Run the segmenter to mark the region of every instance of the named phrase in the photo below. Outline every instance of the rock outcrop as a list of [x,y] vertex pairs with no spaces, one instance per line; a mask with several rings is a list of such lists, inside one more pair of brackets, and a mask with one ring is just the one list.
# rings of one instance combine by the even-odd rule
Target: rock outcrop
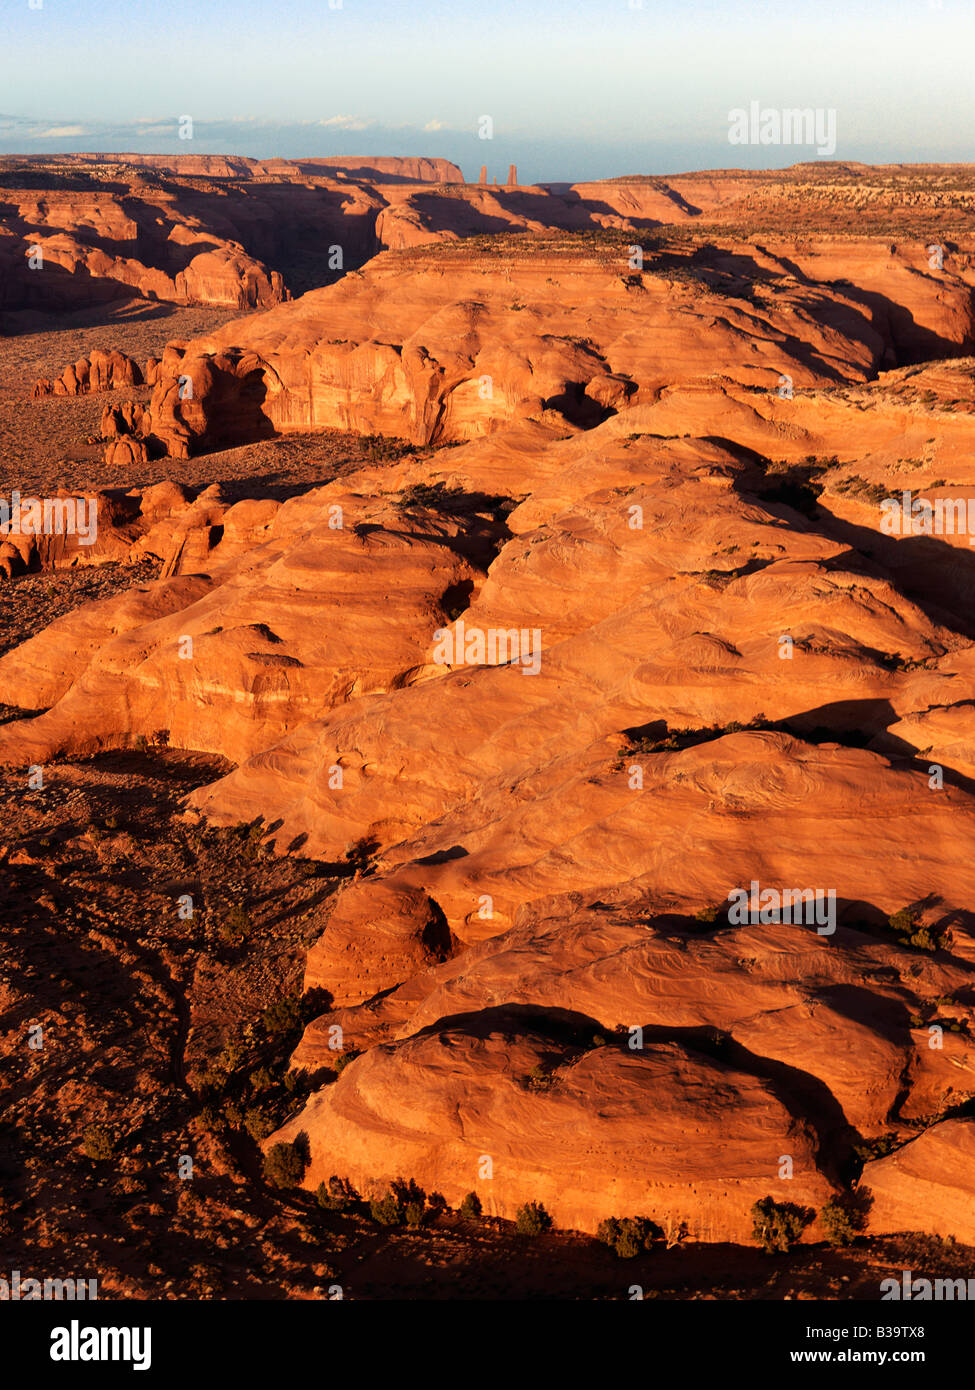
[[919,1231],[944,1238],[949,1236],[967,1245],[975,1244],[975,1204],[973,1200],[973,1174],[975,1170],[975,1126],[971,1120],[957,1119],[935,1124],[896,1152],[867,1164],[864,1170],[863,1183],[872,1198],[869,1212],[870,1230],[875,1233]]
[[[419,444],[465,441],[528,417],[589,428],[609,415],[655,399],[665,385],[721,378],[768,392],[846,381],[866,381],[893,353],[892,341],[873,313],[817,281],[801,282],[762,252],[771,291],[761,305],[739,296],[744,284],[721,249],[658,251],[640,273],[629,274],[626,238],[597,243],[572,237],[498,242],[502,273],[459,243],[375,258],[364,272],[268,314],[230,323],[209,338],[169,346],[160,366],[146,427],[173,458],[272,434],[328,426],[404,436]],[[969,288],[958,286],[958,298],[970,304]]]
[[[673,1238],[750,1241],[752,1203],[766,1196],[820,1210],[829,1196],[859,1184],[874,1234],[913,1229],[968,1240],[975,1061],[975,703],[975,577],[968,529],[894,533],[888,498],[974,496],[971,266],[960,231],[938,275],[918,266],[925,238],[872,192],[858,204],[842,173],[777,175],[782,205],[818,207],[826,187],[867,226],[890,214],[899,236],[810,231],[788,241],[765,180],[740,172],[605,186],[605,226],[550,235],[527,221],[532,207],[582,215],[569,191],[425,183],[378,168],[331,172],[400,245],[333,284],[168,349],[151,368],[151,399],[109,404],[101,420],[114,457],[185,457],[251,440],[283,450],[287,433],[337,427],[408,438],[414,447],[336,470],[322,486],[114,492],[108,538],[124,558],[156,557],[161,579],[77,610],[0,659],[0,702],[39,714],[0,725],[0,761],[18,767],[158,741],[228,758],[233,770],[188,797],[185,815],[226,827],[249,824],[276,853],[312,857],[335,889],[327,925],[308,945],[304,983],[318,1009],[291,1057],[317,1089],[266,1143],[307,1139],[306,1187],[340,1175],[371,1196],[401,1177],[457,1201],[472,1188],[494,1216],[540,1200],[559,1224],[593,1232],[606,1216],[647,1215]],[[490,198],[524,219],[518,235],[474,235]],[[710,218],[706,234],[651,231],[669,202],[671,221]],[[767,233],[743,235],[744,217],[767,218]],[[229,162],[209,175],[231,183],[244,174]],[[917,206],[942,211],[932,186]]]
[[48,395],[74,395],[105,392],[144,384],[143,374],[137,362],[126,354],[115,350],[94,349],[90,355],[65,368],[60,377],[54,380],[42,379],[36,382],[31,392],[32,398]]

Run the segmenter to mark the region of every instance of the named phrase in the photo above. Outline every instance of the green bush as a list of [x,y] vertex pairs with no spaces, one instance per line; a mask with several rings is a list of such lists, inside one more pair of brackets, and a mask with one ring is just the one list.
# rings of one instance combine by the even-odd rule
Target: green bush
[[404,1218],[403,1208],[396,1194],[391,1190],[384,1196],[370,1201],[370,1213],[373,1220],[382,1226],[392,1226],[401,1224]]
[[293,996],[285,996],[268,1006],[261,1015],[261,1021],[269,1038],[279,1039],[290,1032],[299,1030],[304,1023],[300,998]]
[[418,1203],[424,1207],[426,1203],[426,1193],[413,1179],[407,1180],[400,1178],[391,1184],[391,1190],[402,1206],[412,1202]]
[[262,1066],[250,1074],[249,1081],[250,1086],[255,1095],[271,1090],[274,1085],[274,1079],[266,1066]]
[[267,1179],[276,1187],[283,1188],[297,1186],[303,1178],[306,1165],[305,1157],[298,1143],[279,1142],[273,1145],[264,1155],[264,1172]]
[[320,1206],[327,1210],[340,1211],[350,1211],[360,1199],[358,1194],[347,1179],[333,1175],[327,1183],[321,1183],[316,1192],[317,1199]]
[[884,1134],[868,1140],[858,1142],[854,1144],[854,1151],[863,1164],[878,1158],[886,1157],[899,1147],[899,1141],[896,1135]]
[[475,1192],[471,1191],[463,1199],[458,1209],[458,1213],[463,1220],[476,1220],[480,1218],[482,1214],[482,1205],[478,1197]]
[[252,923],[250,917],[242,903],[238,902],[230,906],[218,928],[218,933],[221,939],[232,944],[240,944],[248,938],[252,929]]
[[856,1239],[862,1224],[862,1219],[847,1200],[834,1196],[827,1200],[820,1212],[820,1222],[829,1244],[835,1246],[849,1246]]
[[272,1133],[275,1126],[266,1114],[258,1107],[249,1107],[243,1115],[244,1126],[251,1138],[259,1142]]
[[236,1070],[247,1057],[247,1047],[240,1041],[236,1039],[230,1039],[225,1043],[214,1064],[216,1068],[226,1073]]
[[551,1229],[552,1225],[551,1218],[542,1204],[533,1202],[524,1204],[516,1213],[516,1230],[518,1234],[528,1237],[535,1237]]
[[550,1090],[555,1083],[555,1076],[540,1065],[535,1065],[525,1079],[530,1090],[541,1092]]
[[601,1222],[597,1232],[597,1238],[612,1248],[619,1258],[633,1258],[644,1250],[649,1249],[658,1230],[655,1224],[648,1218],[640,1217],[610,1218]]
[[754,1238],[769,1253],[786,1253],[798,1241],[813,1215],[810,1210],[791,1203],[778,1203],[769,1195],[753,1204],[751,1210]]
[[417,1228],[422,1225],[425,1209],[423,1203],[412,1201],[407,1203],[404,1209],[405,1222],[408,1227]]
[[[235,1101],[229,1100],[222,1106],[222,1114],[226,1124],[233,1128],[239,1128],[244,1121],[244,1113],[241,1106]],[[264,1137],[271,1132],[269,1128],[264,1135],[252,1136],[257,1138]]]
[[936,926],[919,926],[921,912],[920,908],[903,908],[888,916],[888,926],[897,934],[900,944],[929,952],[950,948],[952,938],[950,930]]

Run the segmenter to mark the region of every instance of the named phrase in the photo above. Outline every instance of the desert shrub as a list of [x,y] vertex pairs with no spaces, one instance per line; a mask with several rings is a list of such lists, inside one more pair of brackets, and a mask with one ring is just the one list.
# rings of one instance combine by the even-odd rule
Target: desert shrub
[[83,1138],[83,1151],[88,1158],[94,1161],[108,1161],[115,1155],[116,1141],[114,1134],[108,1126],[96,1123],[88,1125],[84,1131]]
[[304,1021],[301,1000],[296,996],[291,995],[277,1000],[266,1008],[261,1015],[261,1022],[269,1038],[279,1039],[291,1032],[301,1028]]
[[269,1090],[274,1086],[274,1079],[267,1067],[262,1066],[250,1074],[249,1079],[249,1083],[252,1089],[255,1094],[260,1094]]
[[247,1048],[243,1043],[235,1039],[231,1039],[226,1042],[214,1061],[214,1066],[221,1071],[228,1073],[236,1070],[247,1057]]
[[854,1146],[854,1152],[863,1164],[878,1158],[883,1158],[895,1151],[899,1144],[897,1136],[890,1134],[884,1134],[868,1140],[857,1142]]
[[902,908],[888,917],[888,926],[897,934],[900,944],[929,952],[948,948],[951,944],[951,932],[946,929],[939,929],[936,925],[926,926],[919,926],[920,908]]
[[391,1184],[391,1190],[396,1196],[402,1206],[410,1202],[416,1202],[424,1207],[426,1203],[426,1192],[412,1179],[407,1180],[399,1178]]
[[524,1204],[518,1211],[516,1215],[516,1230],[518,1234],[528,1237],[535,1237],[551,1229],[552,1225],[551,1218],[542,1204],[533,1202]]
[[465,1220],[475,1220],[480,1218],[482,1214],[482,1205],[478,1197],[475,1192],[471,1191],[463,1199],[458,1209],[458,1214]]
[[327,1210],[340,1211],[350,1211],[360,1199],[358,1194],[348,1180],[334,1175],[327,1181],[320,1184],[316,1192],[316,1196],[320,1206]]
[[[637,756],[666,751],[679,751],[727,735],[745,731],[762,731],[774,727],[762,712],[746,723],[732,721],[723,725],[717,724],[696,728],[686,727],[670,729],[662,736],[636,736],[626,735],[628,742],[618,750],[617,767],[621,767],[627,759]],[[734,578],[734,571],[709,571],[720,578]]]
[[279,1142],[271,1146],[264,1156],[264,1174],[275,1187],[282,1188],[297,1186],[303,1177],[306,1164],[304,1155],[298,1143]]
[[340,1075],[348,1065],[361,1054],[355,1049],[349,1049],[349,1050],[338,1053],[331,1064],[336,1075]]
[[839,1197],[830,1197],[824,1205],[819,1214],[821,1224],[828,1243],[834,1246],[847,1246],[855,1240],[862,1225],[862,1219],[850,1203]]
[[597,1233],[597,1238],[614,1250],[618,1257],[624,1259],[633,1258],[642,1251],[650,1248],[659,1228],[647,1217],[630,1217],[628,1218],[609,1218],[600,1223]]
[[230,943],[237,944],[246,940],[252,930],[252,925],[250,917],[242,903],[238,902],[231,905],[225,914],[218,928],[218,932],[222,940]]
[[380,849],[380,842],[371,837],[362,837],[346,849],[345,856],[346,862],[352,867],[361,871],[367,868]]
[[529,1088],[534,1091],[541,1092],[550,1090],[556,1081],[554,1075],[539,1065],[535,1065],[527,1075],[526,1082]]
[[813,1217],[809,1210],[792,1203],[778,1203],[769,1195],[753,1204],[751,1211],[753,1222],[753,1236],[768,1253],[786,1252],[799,1241],[803,1231]]
[[275,1126],[269,1117],[258,1107],[249,1107],[243,1115],[243,1124],[248,1134],[257,1142],[267,1137],[273,1130]]
[[445,1197],[440,1192],[431,1192],[428,1197],[428,1204],[432,1212],[439,1213],[448,1210],[448,1204]]
[[959,1245],[953,1236],[943,1237],[921,1232],[905,1232],[894,1238],[898,1252],[897,1258],[907,1267],[918,1269],[933,1269],[941,1272],[962,1274],[968,1271],[967,1248]]
[[422,1223],[425,1211],[425,1206],[421,1203],[413,1201],[407,1203],[404,1209],[404,1214],[405,1222],[408,1227],[415,1228],[419,1227]]
[[373,1199],[370,1203],[370,1213],[373,1220],[382,1226],[392,1226],[400,1224],[403,1220],[404,1214],[403,1207],[394,1191],[390,1190],[385,1196]]
[[615,1245],[620,1229],[620,1220],[616,1218],[608,1218],[601,1221],[597,1229],[597,1239],[603,1243],[611,1246]]
[[244,1112],[241,1106],[235,1101],[229,1100],[222,1106],[222,1114],[225,1121],[228,1125],[235,1128],[239,1128],[244,1121]]
[[448,487],[442,480],[431,484],[419,483],[408,486],[394,504],[400,510],[406,512],[419,508],[453,511],[463,507],[468,498],[463,488]]

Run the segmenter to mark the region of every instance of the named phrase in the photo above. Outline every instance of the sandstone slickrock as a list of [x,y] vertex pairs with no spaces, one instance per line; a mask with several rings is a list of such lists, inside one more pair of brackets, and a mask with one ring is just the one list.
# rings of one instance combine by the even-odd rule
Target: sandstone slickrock
[[[42,714],[0,726],[0,760],[18,766],[116,748],[165,732],[174,745],[225,755],[235,769],[187,798],[188,814],[225,826],[257,822],[277,852],[312,856],[348,877],[306,959],[304,985],[328,996],[292,1056],[294,1067],[335,1070],[335,1039],[356,1056],[266,1143],[308,1136],[307,1187],[339,1174],[372,1195],[400,1176],[457,1200],[474,1187],[492,1215],[541,1200],[560,1224],[593,1231],[606,1216],[643,1215],[698,1239],[751,1240],[750,1204],[767,1195],[816,1208],[863,1170],[873,1232],[918,1229],[970,1240],[971,1105],[975,1097],[975,771],[975,579],[967,534],[893,537],[882,526],[881,499],[907,490],[949,497],[974,493],[970,191],[942,274],[930,273],[925,232],[896,203],[901,171],[742,171],[542,190],[465,185],[443,166],[301,169],[214,160],[212,181],[279,180],[323,203],[340,184],[378,255],[332,284],[167,349],[146,371],[152,399],[111,404],[101,419],[114,456],[179,457],[330,425],[410,439],[413,451],[368,463],[294,495],[160,488],[127,493],[107,531],[111,552],[160,560],[163,579],[71,614],[0,660],[0,701]],[[827,917],[728,919],[729,893],[753,888],[818,892]],[[910,207],[927,218],[947,207],[933,182]],[[814,224],[831,191],[843,215],[830,233]],[[489,216],[518,234],[480,235]],[[808,236],[786,231],[810,207]]]
[[[664,1229],[676,1233],[683,1224],[694,1238],[751,1238],[750,1205],[766,1195],[780,1152],[793,1153],[796,1172],[788,1190],[795,1201],[818,1208],[832,1190],[815,1165],[813,1140],[806,1126],[791,1115],[768,1084],[677,1043],[652,1044],[639,1053],[561,1039],[559,1020],[509,1019],[499,1010],[467,1022],[447,1023],[395,1045],[380,1045],[348,1065],[337,1083],[316,1095],[303,1114],[276,1132],[276,1142],[308,1132],[312,1157],[305,1181],[316,1185],[341,1167],[364,1191],[378,1194],[392,1177],[419,1175],[455,1205],[477,1186],[487,1213],[512,1218],[526,1200],[541,1201],[560,1226],[594,1231],[600,1219],[624,1212],[654,1215]],[[539,1068],[551,1078],[544,1089],[532,1089],[528,1078]],[[494,1160],[491,1182],[477,1181],[486,1154]]]
[[143,431],[175,458],[276,432],[329,426],[403,435],[420,444],[468,440],[529,417],[557,417],[587,428],[608,415],[652,402],[679,386],[727,381],[730,387],[791,399],[797,390],[860,382],[934,344],[940,352],[975,345],[972,293],[975,271],[969,265],[936,282],[916,272],[923,247],[902,247],[896,256],[872,242],[857,248],[859,277],[886,289],[866,295],[839,287],[835,273],[850,266],[851,249],[836,240],[809,248],[809,275],[800,275],[788,243],[660,241],[647,251],[639,271],[631,272],[627,237],[607,233],[603,239],[579,236],[496,239],[490,256],[460,241],[374,258],[365,270],[271,313],[228,324],[210,337],[166,350]]
[[866,1165],[862,1182],[872,1197],[869,1216],[871,1232],[921,1231],[938,1236],[951,1236],[965,1244],[975,1243],[975,1205],[973,1201],[973,1175],[975,1171],[975,1126],[972,1121],[958,1119],[935,1124],[896,1152]]

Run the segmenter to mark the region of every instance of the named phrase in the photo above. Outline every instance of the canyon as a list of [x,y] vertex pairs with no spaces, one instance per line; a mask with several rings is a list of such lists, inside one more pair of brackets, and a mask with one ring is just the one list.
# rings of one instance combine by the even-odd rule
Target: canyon
[[[301,1156],[298,1204],[339,1178],[369,1201],[408,1181],[457,1210],[470,1191],[497,1224],[540,1202],[558,1231],[594,1236],[609,1218],[649,1217],[673,1247],[751,1247],[755,1204],[768,1196],[809,1209],[803,1246],[821,1246],[830,1203],[858,1209],[863,1254],[906,1236],[975,1245],[975,867],[975,558],[968,533],[891,535],[885,498],[975,498],[975,174],[971,166],[827,165],[534,186],[474,184],[443,160],[68,156],[0,162],[0,327],[12,364],[0,410],[18,464],[5,489],[96,505],[97,537],[9,531],[0,544],[0,590],[14,616],[0,634],[0,789],[12,808],[18,787],[170,783],[159,842],[179,847],[151,890],[151,917],[172,921],[188,893],[212,930],[242,916],[262,925],[217,966],[184,942],[152,957],[148,923],[124,947],[177,1006],[175,1089],[211,1110],[231,1020],[292,989],[304,1012],[280,1034],[283,1091],[248,1138],[228,1111],[218,1125],[245,1178],[279,1145]],[[10,898],[37,903],[49,932],[72,855],[125,920],[124,864],[151,864],[152,807],[140,801],[138,835],[111,827],[92,845],[52,794],[2,845]],[[732,895],[755,884],[834,894],[836,932],[786,920],[728,919]],[[229,1171],[211,1119],[197,1134],[201,1165]],[[119,1073],[99,1079],[98,1116],[125,1111]],[[26,1019],[35,985],[7,980],[7,1006]],[[220,853],[242,855],[238,886],[220,879]],[[530,667],[511,648],[521,631],[538,635]],[[79,1114],[87,1113],[83,1077],[65,1078]],[[88,910],[72,889],[71,932]]]

